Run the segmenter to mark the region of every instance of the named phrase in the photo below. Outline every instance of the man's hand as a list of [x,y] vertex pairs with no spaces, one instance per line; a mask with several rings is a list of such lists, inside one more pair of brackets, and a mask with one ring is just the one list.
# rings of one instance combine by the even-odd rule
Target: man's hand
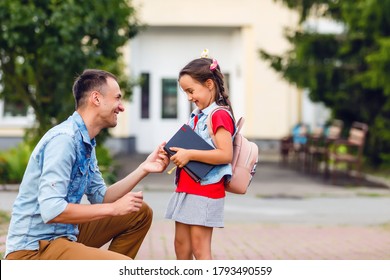
[[143,200],[143,195],[142,191],[138,191],[140,192],[130,192],[126,194],[113,203],[114,209],[114,216],[118,216],[127,214],[133,212],[137,212],[141,208]]
[[150,173],[160,173],[164,171],[167,167],[169,164],[169,159],[167,154],[164,150],[163,148],[165,145],[165,143],[163,143],[157,147],[147,158],[141,165],[144,171]]
[[115,202],[121,199],[125,196],[129,196],[129,192],[146,176],[150,173],[160,173],[165,170],[169,163],[169,159],[166,153],[163,149],[165,143],[163,143],[155,149],[147,158],[144,162],[139,165],[139,167],[124,178],[111,186],[107,190],[103,202],[106,203],[110,203]]
[[129,213],[139,211],[142,206],[143,200],[143,194],[140,190],[140,192],[129,192],[125,194],[112,203],[94,204],[75,204],[69,203],[64,211],[56,217],[47,223],[57,223],[76,224],[83,223],[111,216],[116,216],[125,215]]

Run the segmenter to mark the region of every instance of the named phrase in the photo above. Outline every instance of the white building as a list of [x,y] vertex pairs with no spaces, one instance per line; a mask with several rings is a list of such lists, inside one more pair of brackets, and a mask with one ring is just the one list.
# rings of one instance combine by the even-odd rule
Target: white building
[[[289,48],[288,43],[283,36],[284,27],[297,25],[297,16],[278,2],[270,0],[140,0],[132,0],[133,4],[136,8],[141,22],[149,26],[134,38],[124,49],[126,62],[130,75],[134,78],[143,77],[145,82],[144,86],[135,88],[132,100],[127,104],[125,113],[121,114],[118,126],[111,131],[114,138],[108,144],[114,152],[134,149],[140,153],[149,152],[162,142],[168,140],[182,123],[186,123],[192,109],[184,93],[177,88],[177,76],[182,67],[191,60],[200,56],[203,49],[208,48],[211,56],[217,59],[228,81],[228,88],[236,117],[244,116],[246,120],[243,133],[249,138],[259,141],[260,149],[267,149],[269,145],[288,133],[293,125],[302,119],[311,110],[307,110],[302,106],[312,106],[307,101],[303,102],[305,95],[286,82],[259,57],[259,49],[264,49],[269,52],[281,54]],[[15,134],[18,129],[9,127],[10,120],[7,120],[8,129],[4,125],[5,118],[0,116],[0,136]]]

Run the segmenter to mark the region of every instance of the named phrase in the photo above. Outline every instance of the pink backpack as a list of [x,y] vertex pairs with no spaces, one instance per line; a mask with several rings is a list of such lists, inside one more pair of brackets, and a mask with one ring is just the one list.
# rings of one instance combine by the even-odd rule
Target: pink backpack
[[[240,134],[240,131],[245,120],[241,117],[236,124],[236,131],[233,137],[233,153],[232,168],[233,172],[231,178],[231,180],[227,182],[226,187],[226,191],[237,194],[245,194],[255,173],[258,160],[258,146],[254,143],[250,141]],[[215,143],[215,136],[213,132],[211,119],[213,114],[218,110],[225,110],[231,114],[227,108],[223,107],[217,107],[210,113],[208,117],[207,122],[209,133],[214,143]]]

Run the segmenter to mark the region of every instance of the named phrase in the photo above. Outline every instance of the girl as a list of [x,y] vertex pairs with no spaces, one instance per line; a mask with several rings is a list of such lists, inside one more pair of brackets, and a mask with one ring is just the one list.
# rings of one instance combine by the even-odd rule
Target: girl
[[[212,259],[211,246],[213,227],[224,227],[223,218],[225,191],[224,186],[226,181],[232,173],[231,163],[233,154],[232,136],[235,129],[232,107],[224,86],[223,75],[216,60],[207,58],[207,54],[190,62],[180,71],[178,81],[181,88],[187,95],[189,101],[194,103],[197,107],[191,114],[189,124],[194,130],[199,135],[216,149],[207,151],[190,150],[179,148],[170,148],[177,153],[170,158],[178,168],[176,172],[176,189],[168,205],[166,217],[175,221],[175,239],[174,243],[176,255],[178,260],[199,259]],[[216,165],[200,182],[195,182],[182,168],[190,161],[198,161]],[[207,126],[207,118],[210,112],[217,106],[225,106],[229,108],[230,113],[224,110],[217,110],[212,117],[212,126],[216,139],[214,144],[209,134]]]

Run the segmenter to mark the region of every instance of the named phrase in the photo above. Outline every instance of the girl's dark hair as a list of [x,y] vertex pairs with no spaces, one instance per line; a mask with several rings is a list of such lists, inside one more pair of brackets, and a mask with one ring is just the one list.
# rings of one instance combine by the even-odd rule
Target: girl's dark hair
[[219,64],[214,70],[210,70],[210,66],[213,62],[213,60],[209,58],[198,58],[190,62],[180,71],[179,76],[179,80],[184,75],[188,75],[203,85],[209,78],[214,82],[216,89],[215,103],[222,106],[227,106],[234,117],[232,106],[226,89],[224,85],[224,76],[221,71]]
[[75,100],[76,105],[76,109],[83,104],[85,98],[87,93],[93,90],[101,91],[103,86],[107,84],[107,78],[110,77],[117,81],[116,76],[108,72],[103,70],[91,69],[85,69],[82,74],[77,77],[73,85],[73,93]]

